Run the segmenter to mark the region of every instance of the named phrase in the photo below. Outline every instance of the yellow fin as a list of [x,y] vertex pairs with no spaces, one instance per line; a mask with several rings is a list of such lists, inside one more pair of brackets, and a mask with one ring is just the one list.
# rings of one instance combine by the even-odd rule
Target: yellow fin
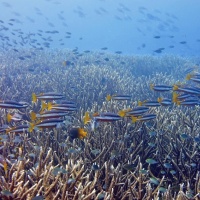
[[5,161],[4,160],[3,167],[5,172],[7,172],[8,168],[7,162]]
[[175,91],[179,89],[178,85],[174,85],[173,88],[174,92]]
[[186,79],[186,80],[190,80],[192,78],[192,74],[187,74]]
[[48,110],[51,110],[53,105],[52,104],[51,102],[48,102],[47,107]]
[[91,120],[89,113],[90,112],[85,112],[85,114],[83,118],[84,124],[84,125],[90,122]]
[[36,103],[37,101],[37,97],[35,93],[32,93],[32,99],[33,103]]
[[110,101],[112,97],[110,96],[112,95],[107,95],[106,98],[107,101]]
[[81,139],[85,138],[87,136],[87,132],[86,131],[85,132],[83,128],[79,128],[78,131],[78,138]]
[[46,104],[43,100],[41,106],[41,111],[45,111],[43,110],[47,109],[48,106],[47,103]]
[[132,122],[134,123],[139,119],[137,117],[133,116],[131,116]]
[[30,115],[31,121],[35,121],[37,117],[36,118],[36,113],[32,111],[31,110]]
[[151,83],[150,85],[150,89],[153,90],[154,88],[154,84]]
[[7,119],[8,123],[12,120],[12,116],[9,112],[7,115]]
[[160,97],[156,100],[160,103],[164,100],[162,99],[164,98]]
[[127,110],[120,110],[118,113],[119,116],[121,117],[125,117],[127,112]]
[[143,104],[143,102],[142,101],[138,101],[138,106],[142,106]]
[[29,126],[29,132],[32,132],[34,129],[35,124],[34,123],[30,123]]
[[178,95],[179,96],[176,92],[173,92],[173,94],[172,99],[173,103],[177,103],[178,99]]

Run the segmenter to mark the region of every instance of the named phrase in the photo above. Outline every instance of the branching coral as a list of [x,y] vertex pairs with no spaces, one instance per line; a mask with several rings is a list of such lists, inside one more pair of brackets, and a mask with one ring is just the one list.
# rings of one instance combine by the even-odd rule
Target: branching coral
[[[57,129],[34,130],[31,134],[27,131],[18,134],[1,132],[0,151],[2,156],[0,160],[0,198],[5,199],[34,199],[34,197],[49,199],[82,199],[86,200],[93,199],[167,199],[200,199],[200,166],[199,129],[200,125],[199,116],[199,107],[188,108],[174,106],[166,107],[150,108],[149,113],[156,113],[156,119],[151,121],[133,123],[128,116],[116,122],[102,122],[93,130],[90,125],[83,125],[83,115],[87,110],[92,115],[97,112],[111,112],[116,113],[120,110],[136,107],[138,100],[152,100],[159,96],[148,88],[150,83],[161,83],[171,85],[176,82],[178,78],[183,78],[185,69],[181,65],[193,66],[192,62],[181,58],[173,57],[165,57],[157,59],[150,57],[116,57],[111,55],[110,61],[106,63],[102,61],[101,68],[96,59],[102,59],[98,53],[85,55],[71,67],[63,68],[57,60],[63,60],[67,54],[60,52],[50,53],[44,52],[44,56],[39,55],[35,58],[40,64],[34,71],[29,69],[31,62],[23,65],[24,71],[17,64],[13,70],[4,57],[5,64],[1,68],[3,75],[0,79],[2,98],[19,101],[28,101],[29,107],[20,111],[1,109],[1,125],[16,126],[22,123],[28,124],[30,120],[30,110],[40,113],[41,103],[32,104],[31,99],[32,91],[38,94],[42,92],[55,91],[63,93],[67,100],[74,101],[79,109],[75,112],[69,112],[65,120],[65,125]],[[72,127],[84,127],[88,132],[87,137],[82,140],[70,138],[69,132]],[[128,94],[132,96],[132,102],[105,101],[106,94]],[[22,122],[7,122],[6,116],[7,112],[20,113],[23,117]],[[47,73],[41,66],[52,66]],[[68,52],[69,59],[74,59],[73,52]],[[165,66],[165,70],[157,67],[161,65]],[[57,61],[50,59],[53,55]],[[21,75],[14,76],[19,71]],[[165,95],[170,98],[171,93]],[[43,56],[47,59],[42,60]]]

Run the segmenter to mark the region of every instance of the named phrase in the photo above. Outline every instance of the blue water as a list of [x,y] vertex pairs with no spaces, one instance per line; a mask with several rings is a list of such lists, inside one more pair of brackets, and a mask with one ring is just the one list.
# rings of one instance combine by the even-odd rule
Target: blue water
[[[77,47],[80,51],[90,50],[91,51],[99,51],[104,47],[109,48],[105,51],[110,52],[120,51],[124,54],[132,55],[135,54],[145,54],[156,55],[171,54],[185,56],[198,56],[200,52],[200,24],[198,19],[200,19],[200,0],[154,0],[90,0],[36,0],[32,1],[22,0],[1,0],[0,3],[0,31],[0,49],[6,49],[31,48],[52,49],[56,48],[63,49],[73,49]],[[56,34],[51,32],[56,30]]]

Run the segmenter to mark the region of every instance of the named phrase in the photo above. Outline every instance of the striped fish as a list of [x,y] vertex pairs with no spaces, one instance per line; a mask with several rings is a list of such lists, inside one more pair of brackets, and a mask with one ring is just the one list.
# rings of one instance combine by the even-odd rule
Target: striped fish
[[36,127],[41,129],[46,128],[59,128],[61,124],[62,124],[64,120],[59,118],[52,118],[50,119],[46,119],[38,121],[40,122],[34,123],[30,123],[29,131],[32,132],[35,126]]
[[182,92],[189,94],[196,95],[200,95],[200,88],[192,87],[180,87],[176,85],[173,87],[174,92],[175,91]]
[[32,95],[32,100],[34,103],[37,102],[37,99],[46,101],[47,100],[54,100],[63,99],[64,97],[63,95],[58,93],[52,92],[46,92],[48,93],[43,93],[36,95],[34,92]]
[[152,90],[159,92],[166,92],[172,90],[172,86],[164,85],[158,85],[150,84],[151,91]]
[[11,109],[16,109],[25,108],[29,105],[26,104],[23,104],[12,100],[0,100],[0,108]]
[[186,80],[190,80],[195,82],[200,83],[200,74],[189,74],[186,76]]
[[117,121],[122,119],[118,114],[107,112],[109,113],[102,113],[98,116],[95,116],[94,119],[95,120],[98,122],[112,122]]
[[22,115],[21,115],[17,113],[16,113],[12,115],[9,113],[7,115],[7,120],[9,124],[11,121],[15,121],[15,122],[23,120],[22,119]]
[[33,112],[30,113],[31,117],[31,120],[34,121],[38,118],[41,119],[57,118],[59,118],[63,117],[67,115],[67,112],[60,111],[56,110],[48,110],[50,111],[46,111],[39,113],[41,114],[37,114]]
[[161,104],[157,101],[146,101],[148,100],[141,102],[143,101],[140,101],[138,102],[138,106],[142,106],[151,107],[159,107],[160,105]]
[[129,95],[114,95],[110,96],[112,95],[107,95],[106,100],[109,101],[112,99],[112,100],[116,100],[123,101],[127,100],[127,101],[131,100],[131,96]]
[[129,116],[139,116],[143,114],[149,110],[149,108],[144,106],[139,106],[135,108],[134,108],[130,111],[126,113],[128,117]]
[[6,129],[6,133],[22,133],[30,131],[29,130],[29,126],[27,125],[18,125],[20,126],[16,126],[11,128]]
[[195,106],[200,104],[198,100],[199,99],[193,98],[188,98],[190,99],[186,99],[182,101],[177,101],[176,103],[177,105],[190,106]]
[[132,118],[132,122],[134,123],[138,121],[143,121],[141,122],[146,121],[152,120],[156,118],[156,114],[148,114],[141,116],[137,117],[133,116],[130,118]]
[[76,111],[77,109],[77,107],[73,104],[52,104],[50,101],[48,104],[48,110],[52,110],[67,111]]
[[162,97],[158,98],[158,102],[163,106],[168,106],[172,105],[172,100],[167,98],[160,98]]

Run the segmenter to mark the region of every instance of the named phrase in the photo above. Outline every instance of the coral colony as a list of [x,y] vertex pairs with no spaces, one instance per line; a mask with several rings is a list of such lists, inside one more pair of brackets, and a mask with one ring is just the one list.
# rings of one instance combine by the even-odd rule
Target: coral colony
[[[198,200],[200,196],[200,120],[199,115],[200,77],[196,61],[173,56],[165,56],[158,58],[147,56],[126,56],[95,52],[83,53],[62,50],[58,51],[20,50],[24,52],[9,52],[1,54],[0,73],[0,92],[1,96],[0,105],[1,118],[0,139],[0,199],[7,200],[49,200],[99,200],[166,199],[188,200],[193,199]],[[15,59],[16,53],[18,57],[25,54],[30,58],[22,60]]]

